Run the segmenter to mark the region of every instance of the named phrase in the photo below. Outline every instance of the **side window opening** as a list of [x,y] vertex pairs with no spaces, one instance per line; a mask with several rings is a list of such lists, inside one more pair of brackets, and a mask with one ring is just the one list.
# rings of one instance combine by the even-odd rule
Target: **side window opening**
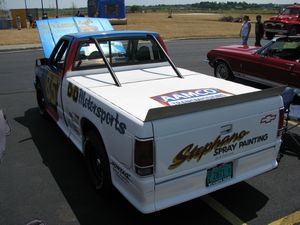
[[159,60],[163,59],[162,54],[162,53],[156,43],[153,42],[153,40],[140,40],[137,47],[137,60],[140,61],[152,60],[151,61]]
[[299,40],[289,39],[281,39],[283,40],[279,40],[272,45],[267,49],[265,49],[262,53],[262,54],[266,55],[270,57],[283,59],[285,60],[296,61],[300,59],[300,42]]
[[60,69],[63,69],[65,64],[65,60],[69,44],[69,41],[67,40],[61,40],[59,44],[57,45],[58,47],[54,49],[53,53],[50,58],[51,61],[53,65]]
[[104,65],[105,64],[100,52],[98,50],[95,44],[95,43],[88,42],[85,42],[81,43],[77,52],[76,58],[74,63],[73,70],[88,69],[90,69],[100,67]]

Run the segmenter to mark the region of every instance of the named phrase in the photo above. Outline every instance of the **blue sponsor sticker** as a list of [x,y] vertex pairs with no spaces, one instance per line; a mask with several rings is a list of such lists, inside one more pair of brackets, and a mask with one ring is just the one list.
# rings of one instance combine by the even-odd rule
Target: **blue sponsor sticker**
[[219,89],[213,88],[200,88],[202,89],[181,90],[168,93],[161,95],[151,97],[152,99],[161,103],[162,104],[167,106],[178,105],[189,103],[202,101],[220,98],[228,96],[232,96],[234,94]]

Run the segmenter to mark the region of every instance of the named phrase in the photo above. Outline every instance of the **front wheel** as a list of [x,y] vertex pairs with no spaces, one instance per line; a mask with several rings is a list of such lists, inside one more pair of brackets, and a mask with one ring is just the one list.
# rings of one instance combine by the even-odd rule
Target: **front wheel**
[[215,77],[220,78],[226,80],[233,80],[234,78],[233,74],[229,67],[228,66],[225,62],[217,62],[215,66],[215,70],[214,71]]
[[48,119],[49,117],[49,116],[46,110],[44,94],[43,93],[40,83],[37,83],[36,86],[36,94],[37,102],[39,107],[39,111],[41,116]]
[[108,193],[111,189],[111,176],[108,156],[107,155],[103,144],[100,136],[97,131],[93,130],[92,130],[88,132],[87,132],[85,144],[85,149],[86,159],[88,170],[92,183],[93,187],[98,191],[102,193]]

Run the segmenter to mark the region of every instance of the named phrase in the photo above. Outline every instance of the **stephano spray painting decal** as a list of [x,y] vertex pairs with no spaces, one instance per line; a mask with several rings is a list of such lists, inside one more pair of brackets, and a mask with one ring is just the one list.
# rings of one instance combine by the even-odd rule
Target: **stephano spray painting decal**
[[234,94],[219,89],[213,88],[202,88],[200,89],[196,89],[184,90],[176,91],[151,97],[154,100],[159,102],[164,105],[168,106],[185,104],[187,103],[196,102],[214,99],[220,98],[228,96],[232,96]]
[[255,143],[263,142],[268,140],[268,134],[264,134],[252,137],[246,138],[250,135],[250,131],[243,130],[224,137],[218,136],[212,141],[205,143],[204,145],[190,144],[184,147],[173,159],[171,164],[167,169],[171,170],[175,169],[181,165],[186,161],[188,162],[192,160],[200,161],[204,156],[211,152],[213,153],[213,157],[216,159],[223,155],[227,155],[234,152],[234,151],[241,150],[250,145],[257,144]]
[[85,91],[79,88],[73,84],[69,82],[68,87],[68,94],[67,92],[68,97],[72,99],[75,102],[79,104],[85,109],[86,109],[92,113],[98,118],[102,125],[104,123],[110,126],[120,133],[120,134],[124,134],[126,129],[126,125],[125,123],[120,121],[119,118],[119,114],[117,113],[116,112],[114,116],[111,112],[106,111],[101,107],[96,103],[98,102],[93,101],[92,97],[88,95]]

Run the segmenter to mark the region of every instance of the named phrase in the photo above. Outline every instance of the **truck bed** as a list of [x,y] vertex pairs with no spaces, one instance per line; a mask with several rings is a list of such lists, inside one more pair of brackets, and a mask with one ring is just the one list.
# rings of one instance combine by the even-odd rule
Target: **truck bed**
[[164,107],[172,105],[179,105],[191,102],[195,102],[244,94],[258,91],[260,90],[247,86],[222,80],[206,75],[183,69],[179,69],[185,79],[177,78],[170,66],[163,67],[135,70],[120,72],[116,73],[119,79],[122,84],[121,88],[116,86],[108,73],[79,76],[69,78],[96,95],[104,98],[128,113],[134,116],[141,121],[145,121],[149,110],[151,109]]

